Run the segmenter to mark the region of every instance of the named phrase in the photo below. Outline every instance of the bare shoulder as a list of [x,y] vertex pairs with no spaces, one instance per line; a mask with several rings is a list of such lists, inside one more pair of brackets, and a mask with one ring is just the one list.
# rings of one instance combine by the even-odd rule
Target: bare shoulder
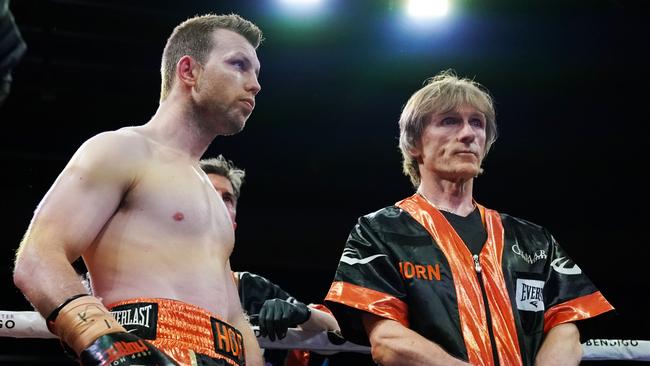
[[84,153],[95,154],[101,154],[105,156],[126,157],[137,158],[142,154],[146,154],[150,143],[148,139],[135,127],[128,127],[117,130],[102,132],[92,137],[85,141],[79,150]]
[[145,164],[150,153],[150,141],[135,127],[128,127],[113,131],[102,132],[86,140],[76,152],[66,167],[65,171],[102,180],[110,181],[134,178],[141,167]]
[[135,127],[128,127],[117,130],[99,133],[85,141],[75,154],[74,159],[82,159],[86,160],[90,163],[103,161],[105,163],[112,163],[121,162],[125,164],[136,163],[140,160],[145,159],[150,151],[151,142]]

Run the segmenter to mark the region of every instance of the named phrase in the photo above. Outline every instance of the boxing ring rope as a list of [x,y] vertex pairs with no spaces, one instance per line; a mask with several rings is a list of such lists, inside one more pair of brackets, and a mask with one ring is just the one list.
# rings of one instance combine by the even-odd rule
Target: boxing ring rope
[[[334,332],[308,331],[297,329],[289,329],[286,337],[281,340],[271,341],[265,337],[259,337],[258,328],[254,327],[261,347],[267,349],[303,349],[325,354],[329,353],[346,352],[370,353],[369,347],[363,346],[348,342]],[[583,360],[623,360],[650,361],[650,340],[597,339],[591,339],[582,344],[583,350]],[[0,337],[53,339],[58,338],[47,330],[45,321],[38,312],[30,311],[0,311]]]

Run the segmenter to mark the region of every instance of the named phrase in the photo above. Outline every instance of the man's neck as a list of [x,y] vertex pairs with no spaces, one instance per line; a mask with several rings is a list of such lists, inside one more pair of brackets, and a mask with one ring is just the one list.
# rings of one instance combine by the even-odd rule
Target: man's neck
[[159,107],[155,114],[145,126],[148,129],[152,132],[153,136],[158,142],[187,155],[191,160],[199,160],[216,136],[216,133],[207,130],[203,128],[204,124],[197,120],[187,107],[184,108],[182,103],[173,103],[170,101],[164,101]]
[[432,205],[438,209],[452,213],[461,216],[467,216],[476,208],[472,196],[473,178],[465,181],[454,182],[446,180],[423,179],[418,189],[418,193],[422,196]]

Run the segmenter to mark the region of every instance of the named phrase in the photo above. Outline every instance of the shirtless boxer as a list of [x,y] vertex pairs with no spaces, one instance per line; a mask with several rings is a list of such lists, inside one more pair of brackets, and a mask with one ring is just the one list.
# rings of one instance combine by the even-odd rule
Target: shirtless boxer
[[[143,125],[98,134],[84,143],[71,159],[39,205],[17,253],[13,280],[39,312],[48,319],[49,328],[80,357],[83,365],[155,365],[262,365],[261,354],[253,333],[243,315],[228,261],[234,244],[234,232],[226,206],[198,165],[199,160],[215,136],[239,133],[252,111],[260,86],[257,79],[260,67],[255,50],[263,38],[258,27],[236,15],[206,15],[190,19],[177,26],[167,42],[162,59],[162,88],[159,108],[150,121]],[[70,263],[83,256],[92,280],[94,297],[88,295]],[[117,323],[104,305],[116,311],[125,327]],[[125,333],[129,326],[134,333]]]

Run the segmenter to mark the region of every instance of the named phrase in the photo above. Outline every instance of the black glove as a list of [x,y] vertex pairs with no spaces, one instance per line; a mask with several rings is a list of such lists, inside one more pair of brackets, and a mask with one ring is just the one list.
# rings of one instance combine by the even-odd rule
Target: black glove
[[275,341],[275,338],[281,339],[285,337],[289,327],[294,327],[307,321],[311,314],[310,309],[304,304],[300,302],[291,302],[275,298],[277,299],[266,300],[260,310],[258,322],[261,336],[268,336],[271,341]]
[[79,355],[82,366],[97,366],[112,365],[127,366],[131,365],[154,366],[179,366],[171,358],[155,347],[150,343],[130,333],[119,332],[103,335],[96,340]]

